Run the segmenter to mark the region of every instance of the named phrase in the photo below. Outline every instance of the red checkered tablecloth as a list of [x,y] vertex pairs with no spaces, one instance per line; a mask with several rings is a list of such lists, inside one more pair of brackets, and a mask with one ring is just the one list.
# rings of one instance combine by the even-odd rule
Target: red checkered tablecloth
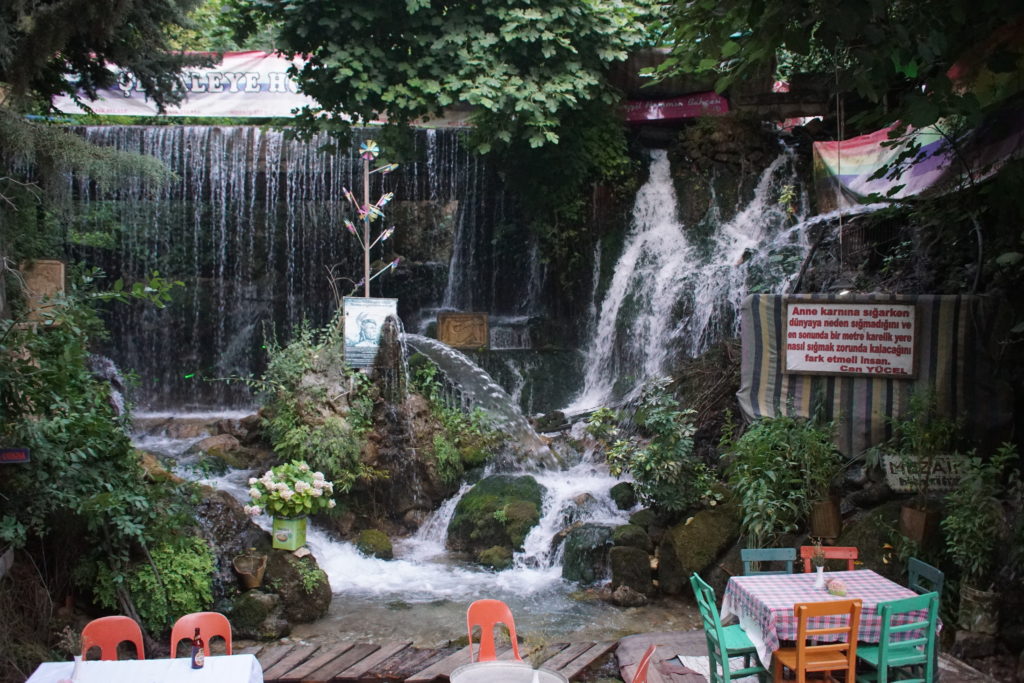
[[[731,578],[727,585],[723,601],[722,616],[736,615],[759,630],[766,654],[778,650],[781,641],[795,640],[797,635],[797,619],[793,611],[795,603],[837,601],[849,599],[860,599],[863,605],[857,641],[877,643],[880,639],[881,621],[876,609],[878,603],[917,595],[912,590],[891,581],[870,570],[826,571],[826,579],[840,579],[847,587],[847,596],[833,596],[824,589],[814,589],[815,573],[763,575]],[[819,617],[809,621],[812,629],[846,624],[846,617]],[[924,618],[924,612],[901,615],[895,623],[904,623]],[[911,632],[898,635],[901,640],[917,637],[920,633]]]

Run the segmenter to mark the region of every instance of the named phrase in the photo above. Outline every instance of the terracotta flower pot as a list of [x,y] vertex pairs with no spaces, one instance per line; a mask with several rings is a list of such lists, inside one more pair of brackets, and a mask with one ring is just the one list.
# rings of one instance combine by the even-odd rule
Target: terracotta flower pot
[[233,568],[239,576],[241,582],[246,589],[258,588],[262,583],[263,578],[267,563],[267,555],[244,554],[235,557],[232,561]]

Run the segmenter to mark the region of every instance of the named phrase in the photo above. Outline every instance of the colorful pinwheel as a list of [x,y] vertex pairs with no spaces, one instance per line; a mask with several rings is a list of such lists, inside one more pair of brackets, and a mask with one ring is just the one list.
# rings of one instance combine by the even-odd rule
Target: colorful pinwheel
[[375,159],[379,153],[379,148],[376,142],[372,140],[367,140],[360,144],[360,148],[359,149],[361,158],[368,161]]

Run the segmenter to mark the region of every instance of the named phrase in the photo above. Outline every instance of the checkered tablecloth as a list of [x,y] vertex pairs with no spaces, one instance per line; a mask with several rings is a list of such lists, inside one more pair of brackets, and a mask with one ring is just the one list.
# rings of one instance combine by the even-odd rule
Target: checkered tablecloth
[[[833,596],[823,589],[814,588],[815,574],[811,573],[732,577],[728,582],[723,600],[722,618],[736,615],[757,645],[763,663],[767,665],[771,653],[778,649],[781,641],[796,640],[798,621],[794,613],[794,604],[806,602],[821,602],[860,599],[863,605],[857,641],[878,643],[882,624],[876,608],[880,602],[916,596],[913,591],[889,580],[870,570],[826,571],[826,579],[840,579],[847,587],[847,596]],[[846,624],[847,617],[818,617],[810,620],[810,627],[817,628]],[[898,616],[894,623],[905,623],[922,619],[925,615],[924,611]],[[920,636],[919,632],[898,634],[900,640]]]

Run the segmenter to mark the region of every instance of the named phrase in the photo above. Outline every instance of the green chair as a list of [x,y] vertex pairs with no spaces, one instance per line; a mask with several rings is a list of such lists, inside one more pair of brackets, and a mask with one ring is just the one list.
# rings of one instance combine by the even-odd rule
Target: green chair
[[[935,634],[939,601],[937,593],[933,592],[924,595],[879,603],[877,609],[881,618],[881,629],[879,645],[861,645],[857,650],[857,659],[869,666],[871,670],[859,672],[856,677],[857,683],[891,683],[898,681],[905,683],[932,683],[935,679]],[[904,623],[893,624],[895,616],[916,611],[926,611],[925,617]],[[893,637],[915,630],[923,630],[923,634],[913,639],[899,640]],[[907,669],[910,677],[894,678],[891,669]]]
[[920,595],[931,592],[935,592],[939,594],[941,600],[944,582],[944,575],[942,571],[916,558],[911,557],[908,561],[908,584],[910,588]]
[[[757,674],[761,683],[767,682],[768,672],[757,660],[756,648],[738,624],[725,627],[721,625],[714,590],[694,572],[690,580],[696,597],[707,641],[709,661],[710,683],[731,683],[732,679]],[[730,671],[729,658],[743,656],[743,668]],[[754,665],[749,659],[754,656]]]
[[[916,558],[908,558],[908,587],[919,595],[935,591],[938,595],[940,604],[943,592],[944,582],[944,575],[941,570]],[[933,665],[936,677],[938,675],[938,662],[939,646],[937,642],[934,651],[934,661]]]
[[[792,574],[794,570],[794,563],[796,559],[796,548],[746,548],[741,550],[741,559],[743,563],[743,570],[744,576],[775,574]],[[785,564],[785,569],[769,570],[753,570],[753,564],[764,562],[781,562]]]

